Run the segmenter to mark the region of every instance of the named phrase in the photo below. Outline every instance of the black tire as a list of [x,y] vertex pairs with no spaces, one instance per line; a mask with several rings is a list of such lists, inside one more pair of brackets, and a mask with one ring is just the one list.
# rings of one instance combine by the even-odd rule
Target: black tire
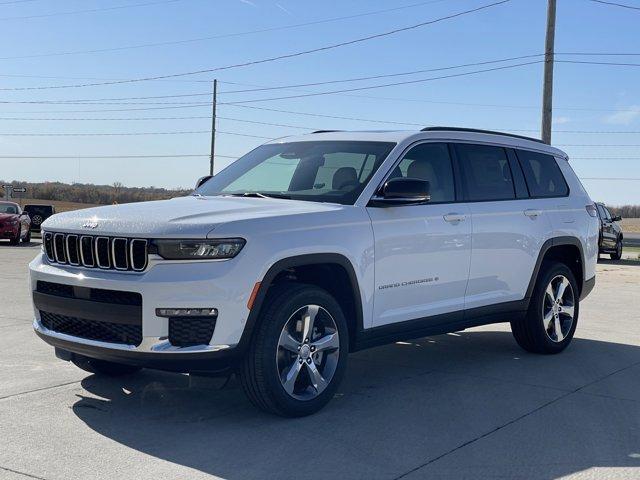
[[622,252],[623,248],[622,241],[619,237],[616,243],[615,252],[610,254],[610,258],[613,260],[620,260],[622,257]]
[[91,358],[75,354],[72,360],[72,363],[82,370],[98,375],[113,377],[128,375],[138,372],[141,368],[141,367],[105,361]]
[[[564,350],[572,340],[577,325],[579,314],[579,289],[575,278],[572,272],[564,263],[546,261],[542,263],[530,302],[528,310],[525,317],[511,322],[512,332],[518,344],[528,352],[543,354],[555,354]],[[573,313],[573,317],[569,329],[562,334],[562,340],[553,339],[544,325],[543,312],[545,301],[549,302],[546,291],[549,284],[560,276],[566,278],[571,286]],[[566,325],[568,314],[564,313],[562,323]],[[567,309],[564,305],[559,304],[560,310]]]
[[[240,377],[243,388],[248,398],[255,406],[264,411],[286,417],[300,417],[315,413],[330,401],[343,377],[347,362],[349,344],[347,323],[339,305],[329,293],[322,289],[311,285],[288,283],[274,287],[270,292],[263,306],[249,347],[241,366]],[[339,344],[334,372],[326,388],[313,398],[302,400],[295,398],[287,392],[281,382],[279,368],[277,363],[278,345],[281,333],[294,314],[309,305],[318,305],[329,313],[335,323]]]

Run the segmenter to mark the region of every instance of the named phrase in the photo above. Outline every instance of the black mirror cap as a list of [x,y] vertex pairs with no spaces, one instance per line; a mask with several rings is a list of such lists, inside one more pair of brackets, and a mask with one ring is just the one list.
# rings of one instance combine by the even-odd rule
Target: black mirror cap
[[430,201],[430,185],[429,181],[412,178],[394,178],[385,183],[382,190],[382,196],[386,199],[402,199],[418,201]]
[[213,177],[213,175],[205,175],[207,176],[200,177],[197,181],[195,187],[196,190],[209,180],[209,179]]
[[618,222],[622,221],[622,217],[619,215],[615,215],[617,216],[613,216],[612,219],[613,222]]

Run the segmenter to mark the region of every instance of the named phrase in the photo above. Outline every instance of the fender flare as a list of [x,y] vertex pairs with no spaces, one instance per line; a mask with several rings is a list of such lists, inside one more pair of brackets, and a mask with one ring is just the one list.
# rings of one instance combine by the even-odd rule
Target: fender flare
[[577,237],[567,236],[560,236],[551,238],[545,241],[540,249],[528,287],[525,296],[527,304],[532,295],[542,263],[547,252],[553,247],[566,245],[577,247],[580,253],[580,261],[582,262],[583,274],[583,278],[576,279],[578,282],[581,295],[584,290],[585,283],[584,274],[585,257],[583,247],[581,242]]
[[353,266],[349,259],[342,254],[334,253],[315,253],[288,257],[275,262],[268,270],[264,276],[248,317],[240,340],[234,350],[240,353],[245,352],[251,341],[253,332],[258,321],[260,312],[267,297],[268,291],[277,275],[286,270],[295,267],[324,264],[336,264],[344,268],[347,273],[351,287],[355,297],[354,302],[356,314],[356,336],[363,328],[363,316],[362,299],[358,279]]

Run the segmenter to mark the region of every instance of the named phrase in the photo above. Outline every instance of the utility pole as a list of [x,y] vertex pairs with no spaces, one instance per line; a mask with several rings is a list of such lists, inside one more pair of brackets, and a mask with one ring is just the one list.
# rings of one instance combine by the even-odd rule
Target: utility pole
[[556,19],[556,0],[548,0],[547,23],[545,45],[544,78],[543,90],[542,113],[541,140],[547,144],[551,144],[552,115],[553,79],[554,57],[555,23]]
[[210,175],[214,175],[215,144],[216,126],[216,114],[217,92],[217,79],[214,79],[213,84],[212,114],[211,142],[210,149]]

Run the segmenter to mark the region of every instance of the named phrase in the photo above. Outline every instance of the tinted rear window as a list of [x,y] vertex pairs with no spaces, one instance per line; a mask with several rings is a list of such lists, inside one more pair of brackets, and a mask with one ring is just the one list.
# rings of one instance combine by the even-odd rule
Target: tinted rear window
[[487,201],[515,199],[515,194],[512,176],[506,152],[503,148],[494,146],[467,144],[457,144],[455,148],[460,161],[460,166],[467,191],[469,201]]
[[515,150],[523,170],[531,197],[559,197],[568,195],[568,187],[554,156],[523,150]]

